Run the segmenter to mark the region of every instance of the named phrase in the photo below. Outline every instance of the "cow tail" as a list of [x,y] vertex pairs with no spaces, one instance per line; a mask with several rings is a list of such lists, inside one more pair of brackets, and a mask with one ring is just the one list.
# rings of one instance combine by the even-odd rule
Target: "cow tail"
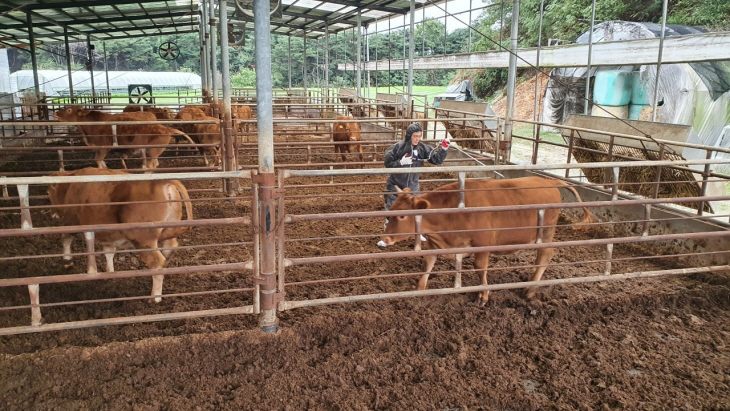
[[184,136],[189,142],[191,144],[195,144],[195,142],[185,133],[179,130],[173,128],[171,134],[180,135]]
[[192,206],[186,187],[178,180],[170,180],[170,183],[176,187],[184,201],[186,209],[187,215],[188,220],[194,220]]
[[[596,222],[597,220],[594,214],[585,207],[581,207],[583,208],[584,216],[583,220],[578,223],[579,224],[572,227],[576,230],[585,230],[589,228],[589,224]],[[567,183],[563,181],[559,180],[554,180],[558,183],[564,187],[572,192],[578,201],[582,203],[583,201],[575,188]]]

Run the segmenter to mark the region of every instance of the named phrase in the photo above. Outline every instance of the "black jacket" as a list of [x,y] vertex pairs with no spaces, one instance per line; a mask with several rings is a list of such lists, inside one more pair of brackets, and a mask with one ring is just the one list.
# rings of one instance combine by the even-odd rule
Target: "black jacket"
[[[384,163],[387,168],[406,168],[421,167],[427,161],[435,165],[441,165],[446,158],[448,151],[441,148],[437,150],[420,142],[416,147],[412,146],[411,137],[414,132],[421,131],[420,124],[415,123],[407,128],[404,140],[393,145],[386,150]],[[408,174],[393,174],[389,176],[388,183],[397,186],[402,189],[407,187],[412,188],[416,187],[419,180],[420,173],[410,173]],[[400,161],[407,153],[414,157],[413,164],[406,166],[401,166]]]

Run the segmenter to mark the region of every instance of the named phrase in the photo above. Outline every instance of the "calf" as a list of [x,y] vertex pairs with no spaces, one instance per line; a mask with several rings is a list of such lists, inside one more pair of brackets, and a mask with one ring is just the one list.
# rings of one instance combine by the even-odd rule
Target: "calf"
[[356,123],[355,123],[353,118],[348,116],[340,116],[335,119],[345,121],[350,120],[354,122],[342,123],[333,123],[333,140],[335,144],[335,153],[341,152],[343,163],[347,161],[346,153],[352,153],[359,152],[359,157],[361,162],[364,161],[362,146],[361,144],[340,144],[343,142],[349,142],[349,143],[361,141],[360,126]]
[[[426,214],[422,216],[421,234],[427,238],[423,249],[439,249],[527,244],[538,242],[552,242],[560,211],[559,209],[545,209],[542,228],[538,230],[538,209],[492,212],[480,212],[460,214]],[[511,206],[535,204],[561,204],[560,186],[569,189],[580,202],[580,197],[576,190],[560,180],[535,177],[495,180],[469,180],[465,181],[464,202],[465,207]],[[459,207],[459,183],[452,183],[420,196],[411,195],[408,188],[399,192],[398,198],[389,210],[446,209]],[[416,231],[414,215],[389,218],[382,240],[387,246],[412,237]],[[539,281],[554,253],[554,248],[541,248],[537,250],[536,269],[531,281]],[[481,285],[487,285],[487,273],[490,251],[475,252],[475,267],[481,271]],[[421,275],[417,290],[426,290],[429,275],[437,259],[435,255],[424,256],[426,274]],[[584,207],[584,219],[580,224],[586,224],[595,220],[593,214]],[[479,293],[479,301],[482,306],[488,301],[489,290]],[[527,294],[528,299],[534,297],[537,288],[531,287]],[[495,252],[496,256],[513,252]]]
[[[161,145],[169,144],[173,135],[181,135],[186,138],[192,143],[192,139],[181,131],[158,124],[148,125],[127,125],[120,124],[116,126],[117,143],[120,146]],[[70,106],[54,113],[54,117],[58,120],[70,122],[121,121],[157,121],[155,115],[150,112],[131,112],[120,114],[109,114],[94,110],[87,110],[77,106]],[[112,146],[114,142],[114,134],[111,125],[76,125],[83,134],[85,143],[90,146]],[[146,156],[142,168],[156,168],[159,164],[158,158],[166,147],[145,148]],[[96,150],[95,158],[98,168],[107,168],[104,160],[111,148],[100,148]],[[123,159],[123,165],[126,169],[126,164]]]
[[[217,166],[221,163],[220,151],[221,137],[221,130],[219,124],[188,124],[189,133],[191,137],[196,144],[217,144],[217,146],[199,147],[199,150],[203,156],[207,167],[211,163],[208,159],[208,155],[212,156],[212,163]],[[212,120],[217,121],[217,119],[203,115],[199,116],[200,111],[196,112],[189,110],[179,112],[175,119],[188,121],[195,120]]]
[[[246,105],[232,105],[232,117],[234,120],[234,124],[236,124],[236,120],[249,120],[253,118],[252,111],[250,107]],[[237,122],[237,129],[241,132],[245,131],[248,134],[250,123],[244,122]]]
[[[54,216],[61,217],[65,225],[88,225],[182,221],[183,203],[189,220],[193,219],[192,205],[186,189],[183,184],[176,180],[158,181],[102,182],[86,183],[54,184],[49,186],[48,193],[52,205],[77,205],[73,207],[62,207],[54,211]],[[187,227],[168,228],[121,229],[117,231],[101,231],[95,233],[95,239],[103,248],[106,259],[106,272],[114,272],[113,256],[117,248],[134,248],[138,250],[137,254],[147,267],[154,270],[163,268],[173,251],[178,245],[177,237],[187,231]],[[80,170],[52,173],[56,176],[115,175],[127,175],[124,171],[93,168],[86,168]],[[67,268],[73,266],[71,254],[72,234],[63,234],[64,261]],[[153,280],[152,295],[156,302],[161,302],[163,275],[154,275]],[[91,266],[87,269],[89,274],[96,274],[95,268]],[[112,203],[104,205],[93,205],[100,203]]]

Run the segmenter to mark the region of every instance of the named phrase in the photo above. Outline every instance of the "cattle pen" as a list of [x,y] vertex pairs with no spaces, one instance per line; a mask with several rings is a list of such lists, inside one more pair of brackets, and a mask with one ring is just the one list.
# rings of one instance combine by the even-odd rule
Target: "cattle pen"
[[[202,90],[178,92],[171,100],[135,104],[127,97],[70,96],[0,104],[0,332],[2,399],[10,409],[87,407],[91,408],[180,409],[199,405],[205,409],[472,409],[721,408],[728,405],[728,285],[730,237],[730,148],[688,142],[691,126],[573,114],[562,124],[485,112],[480,103],[434,105],[411,90],[413,71],[438,59],[424,54],[414,63],[415,38],[410,37],[410,60],[403,58],[403,90],[371,95],[361,80],[382,70],[383,61],[361,61],[363,20],[376,28],[407,17],[449,1],[325,2],[332,10],[283,2],[202,1],[141,3],[160,7],[156,16],[131,10],[136,3],[78,6],[117,14],[114,21],[132,31],[200,32]],[[321,83],[272,87],[270,35],[305,36],[325,53],[332,33],[351,34],[361,47],[341,61],[324,56],[328,69],[343,71],[353,83],[335,87],[326,76]],[[6,22],[17,46],[37,47],[34,35],[58,43],[70,29],[111,40],[124,32],[84,22],[71,4],[11,2],[29,26]],[[448,153],[443,164],[419,167],[420,191],[399,194],[396,206],[386,212],[383,201],[389,175],[414,174],[413,168],[385,168],[386,151],[405,137],[408,125],[420,124],[425,145]],[[237,40],[227,33],[241,27],[255,31],[257,88],[232,88],[227,58]],[[428,208],[423,199],[449,198],[454,207]],[[514,104],[515,61],[503,65],[511,70],[508,107]],[[164,200],[139,190],[164,185]],[[59,29],[47,20],[54,12],[69,20]],[[558,203],[530,194],[560,191]],[[169,23],[176,12],[195,24]],[[525,177],[541,183],[534,188],[518,185]],[[381,249],[377,243],[388,236],[399,240]],[[146,16],[153,25],[147,28],[132,22]],[[339,125],[347,125],[346,137],[335,137]],[[502,185],[475,188],[485,179]],[[529,240],[514,240],[516,232],[527,233]],[[63,116],[69,106],[75,106],[73,117]],[[149,217],[162,209],[165,220]],[[174,230],[173,242],[161,233]],[[165,256],[152,264],[150,254]]]

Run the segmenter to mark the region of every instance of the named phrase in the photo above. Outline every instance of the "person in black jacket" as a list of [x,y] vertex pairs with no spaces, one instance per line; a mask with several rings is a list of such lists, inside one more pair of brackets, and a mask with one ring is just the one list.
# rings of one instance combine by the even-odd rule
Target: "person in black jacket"
[[[450,140],[445,138],[440,143],[437,150],[421,142],[422,130],[420,123],[413,123],[406,129],[404,140],[393,145],[385,151],[385,167],[390,168],[406,168],[421,167],[427,161],[435,165],[441,165],[446,158]],[[415,172],[406,174],[391,174],[388,178],[385,191],[396,193],[396,187],[402,189],[408,188],[417,195],[420,190],[419,181],[420,173]],[[388,211],[397,198],[397,194],[384,194],[385,210]],[[379,246],[383,247],[384,243],[378,242]],[[386,218],[384,230],[388,223]]]

